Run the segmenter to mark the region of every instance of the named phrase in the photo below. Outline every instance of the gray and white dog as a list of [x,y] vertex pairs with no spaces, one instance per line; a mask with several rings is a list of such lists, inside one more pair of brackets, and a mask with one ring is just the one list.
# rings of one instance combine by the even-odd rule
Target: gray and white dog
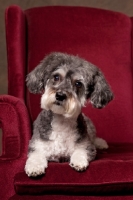
[[45,169],[48,167],[48,161],[59,161],[63,158],[69,160],[70,166],[78,171],[84,171],[88,166],[90,161],[94,160],[96,155],[96,148],[108,148],[106,141],[100,138],[96,137],[96,132],[91,120],[81,113],[81,108],[86,105],[88,98],[95,108],[102,108],[113,99],[113,94],[102,73],[98,68],[89,62],[76,56],[55,52],[47,56],[33,71],[29,73],[26,80],[28,89],[32,93],[40,93],[43,91],[41,99],[41,105],[42,111],[34,122],[34,127],[32,139],[30,141],[29,145],[28,156],[25,167],[25,171],[28,176],[32,176],[34,177],[45,173]]

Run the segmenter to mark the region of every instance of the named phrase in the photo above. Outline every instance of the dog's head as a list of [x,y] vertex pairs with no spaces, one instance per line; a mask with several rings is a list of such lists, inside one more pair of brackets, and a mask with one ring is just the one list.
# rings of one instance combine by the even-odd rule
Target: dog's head
[[28,90],[32,93],[40,93],[43,91],[45,92],[42,94],[41,103],[41,108],[43,109],[50,110],[57,114],[61,114],[67,117],[77,117],[81,111],[81,107],[84,105],[89,98],[94,107],[98,108],[102,108],[107,104],[113,99],[113,95],[110,88],[105,79],[103,74],[97,67],[90,63],[76,56],[66,54],[62,53],[52,53],[46,57],[32,72],[28,74],[27,79],[26,78]]

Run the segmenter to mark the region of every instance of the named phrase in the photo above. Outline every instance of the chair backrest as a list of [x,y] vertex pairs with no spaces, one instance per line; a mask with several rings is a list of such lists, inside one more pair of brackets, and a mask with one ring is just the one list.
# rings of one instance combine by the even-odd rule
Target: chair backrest
[[82,110],[90,117],[96,126],[98,136],[105,138],[109,142],[133,142],[133,96],[132,83],[131,48],[131,34],[132,26],[131,19],[125,15],[120,13],[98,9],[79,7],[42,7],[29,9],[22,12],[19,7],[13,6],[8,9],[7,16],[7,39],[8,55],[9,77],[9,94],[25,99],[29,109],[31,117],[34,121],[40,110],[40,95],[33,95],[24,89],[26,73],[28,73],[49,53],[57,51],[77,55],[91,62],[96,65],[102,70],[114,93],[115,98],[106,108],[99,110],[94,108],[89,104]]

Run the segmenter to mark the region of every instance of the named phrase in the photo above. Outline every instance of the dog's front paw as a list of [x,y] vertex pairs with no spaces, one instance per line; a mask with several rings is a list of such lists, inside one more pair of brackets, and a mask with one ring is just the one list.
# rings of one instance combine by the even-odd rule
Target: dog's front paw
[[43,161],[44,162],[40,161],[39,163],[39,160],[31,160],[29,157],[29,160],[28,158],[25,166],[25,170],[26,174],[30,177],[35,177],[41,175],[45,173],[45,169],[47,166],[47,164]]
[[77,152],[76,152],[71,156],[70,163],[69,165],[77,171],[85,171],[89,164],[87,157],[87,155],[82,152],[81,153]]
[[26,174],[30,177],[34,177],[44,174],[44,168],[42,166],[38,165],[34,166],[36,165],[33,166],[29,164],[26,164],[25,166],[25,170]]

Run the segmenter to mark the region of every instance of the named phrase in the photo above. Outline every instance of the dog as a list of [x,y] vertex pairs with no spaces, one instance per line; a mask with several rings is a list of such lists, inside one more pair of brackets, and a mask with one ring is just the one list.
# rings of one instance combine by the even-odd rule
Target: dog
[[41,100],[41,106],[42,110],[38,116],[34,123],[33,135],[29,143],[28,154],[25,169],[26,174],[31,177],[35,177],[44,174],[46,169],[48,166],[48,161],[54,161],[59,162],[63,159],[69,161],[69,165],[77,171],[82,171],[86,170],[90,162],[96,158],[96,149],[108,149],[108,144],[104,139],[96,137],[96,131],[94,126],[90,119],[81,112],[81,108],[90,100],[91,104],[96,108],[104,108],[113,98],[113,94],[110,87],[105,79],[103,74],[100,69],[91,63],[77,56],[67,54],[58,52],[53,52],[44,58],[44,60],[32,71],[28,74],[26,79],[28,88],[31,93],[42,93]]

